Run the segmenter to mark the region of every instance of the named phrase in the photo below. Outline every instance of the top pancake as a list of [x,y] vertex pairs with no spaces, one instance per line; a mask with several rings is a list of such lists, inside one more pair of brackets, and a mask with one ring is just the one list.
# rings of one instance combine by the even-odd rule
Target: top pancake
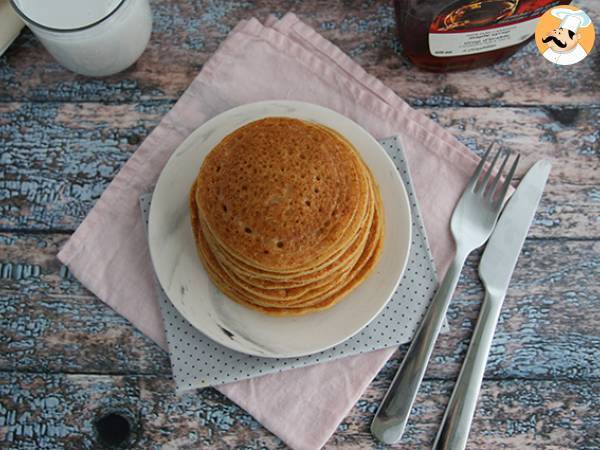
[[256,269],[285,273],[297,273],[308,268],[314,268],[349,246],[364,222],[369,204],[369,176],[354,149],[346,142],[324,128],[297,119],[270,117],[245,125],[224,138],[206,157],[196,182],[196,198],[200,214],[216,242],[234,257]]

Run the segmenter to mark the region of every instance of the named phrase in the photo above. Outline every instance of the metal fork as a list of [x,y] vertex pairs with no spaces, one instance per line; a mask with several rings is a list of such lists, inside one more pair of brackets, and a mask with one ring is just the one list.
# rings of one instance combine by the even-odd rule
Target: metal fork
[[497,151],[487,171],[481,176],[487,159],[493,147],[492,143],[474,172],[453,213],[451,221],[451,230],[456,246],[456,253],[439,288],[436,293],[398,371],[371,424],[371,432],[378,439],[387,444],[393,444],[401,438],[417,393],[421,383],[451,299],[467,256],[474,250],[484,244],[491,234],[499,215],[505,195],[508,190],[519,160],[519,154],[515,159],[502,185],[498,187],[502,172],[510,156],[510,152],[505,155],[496,176],[492,178],[493,169],[501,154],[501,149]]

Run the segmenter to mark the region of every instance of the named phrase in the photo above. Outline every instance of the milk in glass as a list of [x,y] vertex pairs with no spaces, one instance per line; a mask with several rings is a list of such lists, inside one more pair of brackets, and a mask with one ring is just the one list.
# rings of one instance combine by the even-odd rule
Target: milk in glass
[[27,24],[57,61],[67,68],[78,73],[91,76],[102,76],[117,73],[134,63],[142,53],[148,42],[152,26],[152,19],[148,0],[12,0],[13,6],[25,20]]

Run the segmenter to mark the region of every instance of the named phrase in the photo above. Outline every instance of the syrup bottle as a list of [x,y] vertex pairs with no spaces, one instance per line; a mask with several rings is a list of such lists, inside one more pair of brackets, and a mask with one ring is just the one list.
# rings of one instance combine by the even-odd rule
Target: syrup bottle
[[562,4],[569,4],[571,0],[394,0],[398,32],[405,54],[415,65],[426,70],[441,72],[470,69],[494,63],[510,56],[533,37],[539,17],[550,8]]

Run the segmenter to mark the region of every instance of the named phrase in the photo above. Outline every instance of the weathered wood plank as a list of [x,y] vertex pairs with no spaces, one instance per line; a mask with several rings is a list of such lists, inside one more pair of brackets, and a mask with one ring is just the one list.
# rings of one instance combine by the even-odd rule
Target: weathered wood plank
[[150,106],[115,106],[103,108],[96,105],[18,104],[3,107],[0,117],[0,162],[3,174],[0,180],[0,215],[9,227],[39,227],[43,223],[48,223],[52,228],[73,229],[74,219],[81,221],[122,166],[143,139],[159,121],[161,116],[168,110],[168,105]]
[[[128,322],[89,293],[63,269],[54,256],[68,236],[51,234],[37,235],[0,234],[0,352],[0,370],[42,371],[80,373],[155,373],[168,374],[170,370],[167,357],[160,349],[134,329]],[[512,281],[490,357],[487,375],[496,378],[537,378],[600,379],[600,335],[597,325],[600,321],[600,287],[596,281],[600,276],[600,242],[578,241],[535,241],[527,242]],[[427,376],[437,378],[452,378],[456,376],[475,322],[483,293],[476,276],[477,255],[469,259],[449,314],[452,332],[440,339]],[[404,354],[404,348],[394,358],[398,359]]]
[[[600,447],[600,434],[596,425],[600,419],[594,411],[595,398],[600,394],[600,385],[597,381],[572,384],[568,382],[522,380],[484,381],[467,448],[471,450],[492,449],[594,449]],[[402,443],[393,448],[411,449],[416,448],[431,448],[436,433],[453,386],[453,381],[442,381],[428,380],[422,385],[413,408],[413,414],[408,423]],[[369,431],[370,421],[392,377],[386,375],[377,377],[328,443],[327,448],[347,447],[366,448],[373,446],[380,448],[389,448],[374,442]]]
[[28,370],[76,373],[81,372],[108,373],[170,373],[170,364],[167,354],[135,328],[123,317],[104,304],[83,287],[56,258],[60,245],[67,239],[68,235],[26,235],[0,234],[0,328],[1,370]]
[[118,377],[77,375],[63,376],[0,373],[0,448],[67,448],[88,449],[101,447],[94,425],[95,420],[109,411],[118,410],[131,419],[135,427],[133,442],[136,448],[160,448],[167,443],[175,447],[184,446],[188,448],[215,445],[223,447],[229,442],[273,448],[282,447],[281,442],[265,430],[250,416],[234,405],[213,389],[207,389],[179,398],[174,395],[174,385],[169,377]]
[[[149,134],[169,108],[169,104],[139,105],[61,104],[10,103],[0,106],[0,228],[74,230],[143,138]],[[472,149],[484,149],[494,140],[522,153],[524,157],[518,176],[535,160],[544,157],[554,159],[554,168],[532,235],[543,237],[593,237],[598,236],[596,218],[600,213],[600,202],[597,173],[600,168],[600,108],[563,109],[521,108],[423,108],[424,112],[452,132]]]
[[[279,15],[292,10],[409,102],[416,105],[528,105],[551,104],[576,105],[600,105],[600,80],[597,76],[600,55],[597,51],[575,67],[556,67],[542,58],[532,43],[510,59],[494,66],[474,71],[444,75],[422,72],[411,65],[401,54],[401,47],[396,37],[392,5],[386,1],[349,1],[305,2],[272,0],[216,2],[205,0],[153,1],[154,29],[149,47],[133,67],[121,74],[106,78],[94,79],[77,76],[60,67],[29,32],[24,32],[0,60],[0,101],[29,100],[124,102],[154,99],[175,99],[180,95],[237,21],[254,16],[264,20],[271,12]],[[588,11],[595,23],[600,23],[600,4],[595,0],[580,0],[577,5]]]
[[551,181],[556,184],[561,183],[583,185],[593,185],[598,183],[598,171],[600,167],[600,108],[581,109],[574,108],[424,108],[422,111],[450,132],[468,147],[481,154],[494,141],[505,147],[522,154],[522,161],[516,176],[520,178],[533,163],[543,157],[553,160],[554,168],[551,174]]
[[[167,377],[68,375],[0,373],[0,445],[4,448],[68,448],[89,449],[99,447],[98,436],[94,425],[96,418],[114,410],[132,421],[132,444],[137,448],[161,448],[166,445],[179,448],[284,448],[283,443],[263,428],[251,417],[211,388],[177,397],[173,393],[173,382]],[[485,381],[469,441],[469,449],[492,449],[565,448],[591,449],[600,447],[600,417],[596,412],[600,406],[600,384],[591,382],[526,381]],[[431,380],[424,383],[417,399],[416,406],[402,443],[398,448],[429,448],[431,444],[452,386],[452,382]],[[372,439],[368,430],[370,420],[390,380],[379,376],[346,418],[325,448],[385,448]]]

